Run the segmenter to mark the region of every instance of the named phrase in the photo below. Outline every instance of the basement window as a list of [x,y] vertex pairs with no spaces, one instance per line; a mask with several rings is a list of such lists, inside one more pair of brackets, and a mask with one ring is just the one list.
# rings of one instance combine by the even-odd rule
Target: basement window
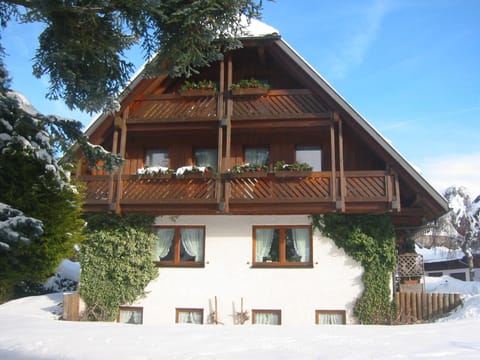
[[135,324],[142,324],[143,322],[143,307],[121,306],[119,309],[117,317],[117,321],[120,323]]
[[269,325],[281,325],[281,310],[260,310],[256,309],[258,310],[252,310],[252,324]]
[[346,324],[346,314],[345,310],[316,310],[315,313],[315,323],[319,325],[335,325]]
[[195,308],[176,308],[176,312],[175,321],[176,323],[189,324],[203,324],[203,316],[204,311],[203,309]]

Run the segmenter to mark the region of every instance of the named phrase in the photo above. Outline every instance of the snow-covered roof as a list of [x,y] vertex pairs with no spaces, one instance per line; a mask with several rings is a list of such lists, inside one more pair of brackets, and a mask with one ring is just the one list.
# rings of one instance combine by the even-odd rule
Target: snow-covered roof
[[456,260],[461,260],[465,256],[464,252],[460,249],[450,249],[446,247],[440,246],[435,247],[427,248],[417,245],[416,245],[415,249],[417,253],[423,256],[424,263],[430,263],[447,261]]

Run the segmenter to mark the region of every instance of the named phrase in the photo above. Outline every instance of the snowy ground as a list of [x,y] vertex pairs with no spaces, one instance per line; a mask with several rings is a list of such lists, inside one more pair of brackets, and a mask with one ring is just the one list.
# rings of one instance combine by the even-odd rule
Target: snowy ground
[[233,359],[299,359],[433,359],[480,359],[480,340],[478,333],[480,326],[480,282],[467,283],[447,277],[427,279],[428,291],[461,292],[465,294],[465,306],[443,321],[433,324],[398,326],[368,326],[354,325],[293,327],[248,325],[240,326],[200,325],[184,325],[156,326],[58,321],[53,313],[60,310],[62,294],[55,294],[19,299],[0,306],[0,360],[67,359]]

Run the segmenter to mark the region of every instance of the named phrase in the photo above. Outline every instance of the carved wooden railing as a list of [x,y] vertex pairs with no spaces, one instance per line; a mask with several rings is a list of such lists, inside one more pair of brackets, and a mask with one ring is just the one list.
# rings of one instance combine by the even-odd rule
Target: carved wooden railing
[[217,120],[217,96],[203,96],[191,97],[181,96],[174,94],[164,94],[162,95],[152,95],[144,99],[136,101],[130,112],[128,123],[174,122],[185,121],[194,121]]
[[313,173],[305,175],[292,176],[293,173],[286,176],[271,174],[245,176],[233,176],[230,182],[231,186],[230,199],[231,203],[274,202],[311,202],[332,201],[331,196],[330,178],[329,173]]
[[[273,119],[278,118],[289,119],[329,117],[330,115],[326,107],[320,102],[319,97],[307,90],[301,89],[291,89],[287,90],[270,90],[266,96],[233,96],[233,109],[232,120],[239,120]],[[138,100],[132,105],[128,121],[130,123],[176,122],[187,121],[202,121],[217,120],[218,96],[202,96],[188,97],[175,94],[162,94],[160,95],[151,95],[145,98]]]
[[234,97],[232,120],[253,120],[261,118],[294,118],[317,117],[325,117],[328,112],[325,106],[319,101],[319,97],[314,95],[310,91],[301,89],[302,90],[270,90],[266,96],[242,96]]
[[206,178],[204,177],[168,178],[148,177],[128,176],[124,176],[123,179],[121,203],[126,204],[176,203],[192,203],[196,202],[205,203],[213,203],[217,202],[217,194],[216,189],[217,179],[210,177]]
[[[255,174],[227,175],[223,180],[219,177],[178,178],[146,177],[131,175],[122,176],[120,200],[120,205],[141,205],[194,204],[198,205],[217,204],[226,199],[232,204],[263,204],[274,203],[303,204],[345,202],[350,204],[359,202],[389,204],[395,201],[399,202],[398,186],[394,175],[387,174],[382,171],[373,171],[351,172],[345,171],[342,185],[342,180],[337,172],[335,194],[332,184],[332,172],[322,172],[278,174]],[[112,182],[111,176],[88,176],[79,178],[85,185],[86,205],[108,204],[116,200],[116,176]]]

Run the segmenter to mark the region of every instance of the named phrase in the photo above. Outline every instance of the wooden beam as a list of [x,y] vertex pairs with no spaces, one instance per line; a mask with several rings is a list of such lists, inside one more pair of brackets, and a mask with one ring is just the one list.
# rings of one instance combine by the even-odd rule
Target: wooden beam
[[336,182],[337,184],[336,173],[336,163],[335,152],[336,154],[335,147],[335,133],[333,117],[332,118],[330,122],[330,136],[331,158],[331,190],[332,200],[335,204],[337,200],[337,189]]
[[343,131],[342,120],[337,112],[333,113],[334,118],[334,122],[338,122],[338,126],[339,160],[340,184],[340,191],[341,211],[345,213],[345,201],[346,183],[344,171],[344,162],[343,135]]
[[[114,129],[112,143],[112,152],[113,154],[117,154],[118,150],[118,141],[119,129],[118,127],[119,121],[117,121],[117,118],[119,118],[121,124],[121,118],[119,117],[115,117],[114,124]],[[110,207],[112,207],[113,206],[114,194],[113,195],[114,189],[114,184],[115,180],[114,178],[114,174],[113,171],[110,175],[109,185],[108,198],[108,202]]]
[[[231,160],[231,127],[232,129],[231,119],[233,111],[233,100],[230,92],[227,93],[226,114],[226,143],[225,156],[227,164],[230,164]],[[230,89],[233,82],[233,70],[232,53],[228,53],[227,82],[227,90]],[[224,196],[225,202],[224,208],[224,212],[229,213],[229,202],[231,187],[230,183],[227,179],[225,182]]]
[[[126,150],[127,130],[127,122],[129,110],[130,109],[126,108],[123,113],[122,119],[122,123],[120,143],[120,156],[125,159]],[[120,214],[121,210],[120,203],[122,195],[123,190],[122,185],[122,176],[123,172],[124,164],[121,165],[118,171],[117,178],[117,188],[116,199],[115,204],[116,202],[115,212]]]

